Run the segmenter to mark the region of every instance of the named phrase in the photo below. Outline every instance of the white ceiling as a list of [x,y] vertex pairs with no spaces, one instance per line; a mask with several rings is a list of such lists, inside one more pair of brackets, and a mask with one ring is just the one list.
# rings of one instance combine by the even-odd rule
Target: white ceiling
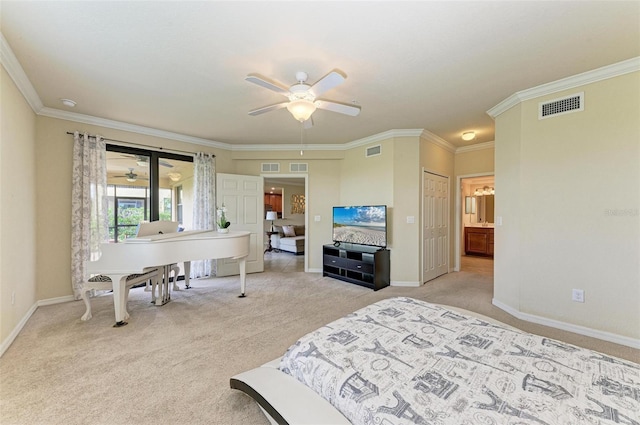
[[[248,110],[283,101],[280,95],[243,80],[248,73],[258,73],[288,85],[295,83],[295,71],[306,71],[311,84],[334,68],[347,74],[346,82],[321,97],[363,107],[357,118],[321,110],[314,112],[314,127],[304,133],[304,144],[324,145],[343,144],[394,129],[425,129],[458,147],[494,140],[494,124],[486,111],[516,92],[621,61],[640,56],[640,1],[431,2],[298,2],[46,1],[1,1],[1,31],[45,107],[157,129],[231,145],[300,144],[300,124],[284,109],[249,117]],[[473,142],[461,141],[460,134],[471,129],[479,135]],[[75,109],[61,105],[62,97],[77,101]]]

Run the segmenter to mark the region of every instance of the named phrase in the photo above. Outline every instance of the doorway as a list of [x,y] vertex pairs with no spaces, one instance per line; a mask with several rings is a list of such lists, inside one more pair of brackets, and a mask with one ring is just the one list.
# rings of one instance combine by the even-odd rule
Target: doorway
[[458,176],[457,195],[456,200],[455,259],[454,271],[460,271],[481,272],[482,274],[493,273],[494,232],[495,214],[494,208],[495,190],[495,176],[491,174],[476,174],[470,175]]
[[[264,181],[265,205],[265,230],[270,229],[272,224],[276,226],[290,225],[305,226],[304,254],[300,255],[288,252],[281,252],[269,251],[264,254],[265,270],[269,261],[277,261],[279,271],[308,271],[309,234],[307,209],[308,197],[308,182],[307,175],[292,174],[284,175],[263,175]],[[270,209],[276,212],[277,216],[276,220],[266,220],[266,212]],[[267,237],[272,238],[265,232],[265,249],[269,244]],[[283,263],[287,263],[287,267],[279,267]],[[275,200],[276,205],[272,204]]]

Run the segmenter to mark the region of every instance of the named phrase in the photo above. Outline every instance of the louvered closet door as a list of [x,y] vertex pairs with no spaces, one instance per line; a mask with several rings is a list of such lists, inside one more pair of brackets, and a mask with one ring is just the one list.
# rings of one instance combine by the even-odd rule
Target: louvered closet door
[[426,282],[448,272],[448,249],[449,243],[448,236],[449,232],[448,225],[448,209],[449,201],[448,178],[433,174],[424,172],[423,183],[423,270],[422,282]]

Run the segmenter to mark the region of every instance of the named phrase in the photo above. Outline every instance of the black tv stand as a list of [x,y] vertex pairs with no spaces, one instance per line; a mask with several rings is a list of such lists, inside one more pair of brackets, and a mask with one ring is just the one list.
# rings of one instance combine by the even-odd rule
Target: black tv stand
[[390,251],[383,248],[352,244],[331,244],[323,246],[323,276],[327,276],[376,290],[376,291],[390,285]]

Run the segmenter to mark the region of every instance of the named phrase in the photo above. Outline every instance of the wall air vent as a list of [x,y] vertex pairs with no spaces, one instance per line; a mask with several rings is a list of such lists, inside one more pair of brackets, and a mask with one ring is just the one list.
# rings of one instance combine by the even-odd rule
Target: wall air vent
[[381,145],[375,145],[377,146],[373,146],[366,148],[365,155],[365,157],[370,157],[374,156],[381,155]]
[[306,163],[290,163],[290,172],[307,172],[308,170],[308,164]]
[[263,163],[261,164],[262,170],[262,172],[279,172],[280,170],[280,164],[278,163]]
[[539,119],[543,119],[569,113],[583,111],[584,109],[584,92],[575,94],[555,100],[539,103]]

